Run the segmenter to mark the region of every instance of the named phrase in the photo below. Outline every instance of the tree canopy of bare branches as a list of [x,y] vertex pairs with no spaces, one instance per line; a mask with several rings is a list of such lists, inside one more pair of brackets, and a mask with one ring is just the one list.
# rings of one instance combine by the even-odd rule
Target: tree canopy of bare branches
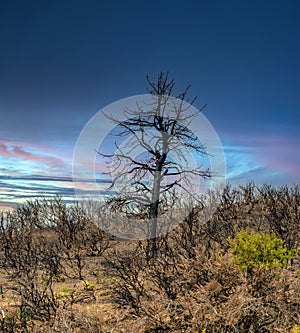
[[105,116],[116,125],[115,136],[123,139],[122,145],[115,141],[115,151],[110,154],[99,152],[103,158],[107,158],[112,176],[112,183],[111,188],[115,188],[120,197],[109,200],[111,204],[122,206],[126,205],[133,209],[137,207],[139,212],[148,215],[148,235],[152,256],[156,253],[157,219],[159,215],[167,207],[172,210],[173,199],[177,192],[192,194],[195,178],[211,178],[213,175],[209,168],[204,168],[195,161],[195,156],[204,156],[208,154],[205,146],[189,128],[191,124],[206,105],[199,110],[191,107],[195,98],[188,102],[187,96],[190,86],[185,89],[173,98],[175,81],[169,78],[169,74],[160,72],[156,81],[152,81],[147,75],[147,80],[149,87],[148,91],[151,98],[144,103],[136,103],[135,108],[125,108],[123,112],[123,120],[118,119],[112,114],[105,114]]

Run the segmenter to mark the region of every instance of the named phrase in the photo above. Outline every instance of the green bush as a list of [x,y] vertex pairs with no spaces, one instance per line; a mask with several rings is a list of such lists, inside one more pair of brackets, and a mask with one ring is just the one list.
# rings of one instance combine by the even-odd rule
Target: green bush
[[289,250],[283,246],[283,241],[275,235],[259,232],[250,232],[248,228],[237,233],[233,239],[229,238],[228,240],[231,248],[233,262],[243,269],[251,270],[257,266],[274,267],[281,267],[287,264],[288,260],[291,259],[295,256],[297,249]]
[[300,326],[296,325],[293,327],[293,329],[292,333],[300,333]]

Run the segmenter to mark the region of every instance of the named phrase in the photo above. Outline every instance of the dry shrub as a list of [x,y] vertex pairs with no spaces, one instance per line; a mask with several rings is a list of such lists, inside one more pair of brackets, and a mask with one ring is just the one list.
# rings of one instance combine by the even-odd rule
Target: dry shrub
[[140,320],[143,324],[139,332],[201,332],[205,328],[207,333],[214,332],[285,332],[300,321],[300,307],[299,298],[300,283],[289,270],[282,269],[274,271],[266,270],[258,270],[251,281],[233,265],[225,261],[223,262],[214,262],[206,265],[206,269],[210,271],[211,279],[202,285],[196,284],[191,288],[186,288],[182,285],[181,293],[177,295],[176,299],[170,299],[163,293],[155,293],[150,300],[144,299],[141,303]]
[[[138,302],[133,303],[123,296],[122,309],[129,315],[134,316],[134,320],[126,318],[118,327],[127,327],[128,332],[201,332],[205,329],[207,333],[214,332],[289,332],[300,320],[300,280],[295,272],[300,267],[297,260],[292,261],[292,266],[278,267],[255,267],[250,275],[231,262],[229,237],[234,237],[239,230],[246,228],[257,232],[274,233],[281,239],[288,248],[299,243],[299,222],[299,212],[296,208],[299,202],[299,194],[298,187],[288,189],[284,187],[274,191],[267,186],[257,187],[252,184],[235,189],[227,188],[221,193],[210,194],[220,203],[217,211],[206,224],[198,223],[204,210],[200,207],[195,207],[180,226],[168,235],[158,240],[160,245],[155,259],[145,262],[142,251],[134,249],[126,254],[127,259],[120,262],[122,251],[114,257],[115,265],[110,267],[118,279],[116,286],[112,282],[112,289],[116,292],[122,288],[135,290],[137,284],[143,287],[139,289]],[[290,220],[290,234],[282,232],[283,226],[288,224]],[[282,212],[290,207],[287,213]],[[276,200],[276,208],[272,207]],[[135,286],[130,284],[135,281]]]
[[[81,206],[68,207],[58,199],[53,202],[32,203],[19,208],[7,215],[2,214],[0,220],[1,262],[1,283],[6,293],[0,300],[2,308],[5,302],[5,315],[0,322],[0,329],[5,332],[66,332],[75,333],[84,331],[88,333],[109,332],[127,333],[134,332],[197,332],[216,333],[234,332],[243,333],[292,332],[293,328],[300,324],[300,299],[299,256],[283,267],[255,267],[250,275],[232,262],[228,237],[234,238],[239,231],[248,227],[250,231],[276,234],[288,249],[299,248],[300,212],[299,187],[275,189],[269,185],[258,187],[251,183],[234,189],[228,186],[221,192],[210,193],[210,200],[214,200],[218,210],[204,223],[200,223],[205,213],[203,206],[188,206],[186,218],[176,229],[157,239],[157,253],[154,259],[147,256],[148,242],[108,241],[107,237]],[[62,284],[71,286],[70,297],[58,298]],[[8,306],[9,294],[14,296],[14,306]],[[92,291],[89,284],[91,280],[98,286]]]

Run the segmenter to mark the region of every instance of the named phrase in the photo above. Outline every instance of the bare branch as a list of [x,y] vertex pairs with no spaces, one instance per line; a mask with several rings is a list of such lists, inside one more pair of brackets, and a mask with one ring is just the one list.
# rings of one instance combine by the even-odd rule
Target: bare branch
[[[150,239],[156,239],[156,220],[160,211],[165,209],[159,208],[163,201],[161,197],[178,188],[186,192],[191,192],[195,178],[209,179],[213,177],[213,173],[208,169],[204,170],[200,167],[189,167],[190,163],[189,159],[192,153],[199,156],[204,156],[208,155],[205,145],[200,142],[198,138],[189,128],[197,115],[205,108],[206,104],[199,110],[195,111],[186,101],[190,86],[185,89],[174,98],[171,96],[175,86],[175,81],[169,78],[169,73],[160,72],[156,82],[152,82],[148,75],[146,78],[149,86],[148,90],[152,97],[152,101],[141,105],[136,102],[136,110],[125,108],[123,115],[125,120],[121,121],[112,115],[104,115],[117,126],[116,135],[120,137],[129,137],[126,143],[126,147],[120,147],[116,142],[116,153],[110,154],[100,154],[103,158],[110,159],[113,178],[110,188],[117,187],[120,192],[121,201],[117,205],[127,205],[139,203],[143,206],[142,213],[148,212],[149,219],[153,223],[150,228]],[[145,150],[145,154],[140,154],[141,150]],[[162,183],[168,179],[167,184]],[[195,101],[194,97],[191,103]]]

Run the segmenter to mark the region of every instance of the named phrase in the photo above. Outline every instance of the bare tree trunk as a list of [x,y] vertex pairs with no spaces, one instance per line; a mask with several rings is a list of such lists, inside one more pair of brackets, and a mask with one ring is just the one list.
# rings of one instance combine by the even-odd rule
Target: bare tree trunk
[[[157,219],[158,215],[159,199],[160,194],[161,174],[161,170],[156,170],[154,177],[154,181],[152,194],[152,198],[150,208],[149,220],[150,224],[149,231],[149,237],[150,241],[148,251],[148,255],[150,258],[150,252],[151,250],[151,257],[155,257],[157,250],[156,237],[157,239]],[[159,165],[158,168],[159,169]]]

